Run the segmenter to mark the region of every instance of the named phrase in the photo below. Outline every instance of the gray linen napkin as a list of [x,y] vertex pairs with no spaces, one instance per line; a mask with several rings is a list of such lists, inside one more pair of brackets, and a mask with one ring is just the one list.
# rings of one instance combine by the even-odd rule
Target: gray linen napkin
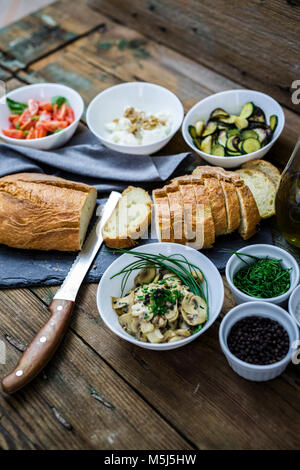
[[180,164],[189,164],[194,159],[190,153],[183,153],[161,157],[142,156],[118,153],[104,147],[100,142],[91,132],[87,131],[75,135],[67,145],[57,149],[47,151],[0,143],[0,177],[13,173],[26,172],[42,172],[94,185],[100,193],[106,193],[112,190],[122,190],[130,184],[147,186],[162,183],[170,177]]

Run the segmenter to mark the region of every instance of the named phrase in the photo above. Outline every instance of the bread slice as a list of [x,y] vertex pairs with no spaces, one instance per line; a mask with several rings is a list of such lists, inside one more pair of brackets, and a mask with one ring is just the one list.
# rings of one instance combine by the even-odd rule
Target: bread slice
[[202,229],[203,243],[201,248],[207,249],[212,247],[215,240],[215,227],[210,203],[209,198],[206,193],[205,188],[203,184],[193,184],[193,186],[196,198],[197,208],[196,210],[197,226]]
[[156,230],[157,237],[159,241],[164,242],[174,242],[173,236],[173,232],[171,223],[171,219],[169,203],[167,194],[165,188],[161,189],[157,189],[152,192],[153,199],[154,203],[154,218]]
[[246,240],[253,236],[256,232],[257,228],[257,225],[261,219],[256,202],[249,187],[245,183],[241,186],[237,186],[236,190],[239,201],[240,207],[240,215],[241,219],[240,224],[238,230],[243,239]]
[[186,240],[184,234],[184,219],[183,204],[182,195],[176,182],[171,184],[164,187],[167,194],[168,198],[170,212],[171,224],[172,237],[175,243],[185,244]]
[[257,204],[260,215],[263,219],[273,216],[275,213],[275,205],[276,187],[272,180],[264,173],[258,170],[250,169],[241,169],[236,171],[250,189],[254,197]]
[[260,160],[256,159],[257,160],[252,160],[247,162],[242,165],[242,169],[251,169],[258,170],[262,172],[272,180],[276,187],[277,189],[278,187],[280,182],[281,176],[280,171],[274,165],[269,162],[264,160]]
[[151,218],[151,209],[152,203],[149,194],[141,188],[129,186],[126,190],[123,191],[122,196],[111,216],[105,225],[102,232],[105,243],[107,247],[119,249],[122,248],[129,248],[134,246],[137,244],[136,240],[140,238],[147,231]]
[[210,202],[212,214],[214,222],[216,236],[221,235],[227,233],[227,223],[226,214],[225,201],[223,191],[220,182],[217,178],[208,178],[204,178],[204,182],[205,192]]
[[88,226],[96,204],[97,192],[94,187],[84,184],[49,175],[36,173],[20,173],[6,176],[0,179],[0,243],[16,248],[26,249],[72,251],[76,251],[81,249],[84,241]]
[[234,172],[225,170],[224,168],[220,167],[215,167],[207,165],[203,165],[195,168],[192,174],[192,176],[203,177],[209,177],[209,178],[213,177],[222,180],[234,183],[235,184],[242,184],[239,176]]
[[223,191],[224,196],[226,213],[227,229],[226,233],[231,233],[239,227],[240,223],[240,209],[239,202],[235,186],[231,182],[219,180]]
[[181,193],[183,205],[184,222],[183,226],[184,230],[184,236],[187,242],[195,242],[196,238],[196,200],[194,191],[193,186],[188,180],[178,180],[178,186]]

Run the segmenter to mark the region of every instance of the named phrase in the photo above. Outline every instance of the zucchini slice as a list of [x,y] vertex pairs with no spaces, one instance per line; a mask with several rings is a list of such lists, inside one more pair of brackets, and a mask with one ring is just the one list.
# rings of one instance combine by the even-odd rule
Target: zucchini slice
[[226,143],[226,147],[229,151],[234,152],[238,151],[238,149],[234,146],[233,141],[236,137],[236,135],[233,135],[228,138]]
[[257,137],[259,141],[262,145],[263,146],[267,143],[268,139],[268,135],[266,130],[262,128],[255,128],[251,131],[254,131],[257,135]]
[[204,121],[200,120],[199,120],[195,122],[194,126],[196,131],[196,135],[199,136],[201,136],[202,133],[205,126],[205,125]]
[[248,138],[256,138],[256,139],[258,138],[258,134],[256,133],[254,129],[247,129],[243,131],[242,130],[241,136],[242,140],[244,140]]
[[235,123],[236,125],[239,129],[243,129],[248,127],[248,120],[245,118],[238,116],[237,116],[235,120]]
[[227,155],[230,156],[240,156],[243,154],[239,151],[234,152],[227,150],[227,151]]
[[248,119],[253,113],[255,108],[255,106],[252,102],[248,102],[243,105],[240,115],[240,117]]
[[212,135],[217,129],[217,123],[213,122],[214,121],[209,121],[205,128],[204,129],[202,133],[202,138],[206,137],[207,136]]
[[249,118],[249,123],[248,127],[249,129],[260,128],[266,129],[267,127],[266,123],[265,123],[258,121],[251,121]]
[[217,156],[225,156],[225,147],[220,144],[217,144],[213,145],[211,150],[211,154]]
[[191,125],[189,125],[188,128],[189,133],[193,140],[194,139],[195,139],[197,135],[196,133],[196,129],[195,126]]
[[212,153],[211,152],[212,142],[212,136],[210,135],[208,136],[207,136],[202,140],[200,150],[208,154]]
[[218,140],[217,138],[218,144],[219,144],[223,146],[224,148],[226,145],[227,138],[226,131],[227,130],[221,130],[218,135]]
[[252,138],[248,138],[243,141],[242,148],[243,153],[248,154],[252,153],[260,149],[262,146],[258,139]]
[[201,150],[201,141],[197,136],[194,140],[193,138],[193,142],[196,148],[200,150]]
[[240,137],[238,135],[234,135],[236,136],[233,136],[232,142],[232,146],[237,150],[235,151],[239,151]]
[[234,124],[236,119],[239,116],[234,115],[230,115],[227,117],[222,118],[222,122],[226,124]]
[[249,120],[254,121],[265,123],[266,123],[265,113],[264,112],[260,107],[256,106],[255,105],[253,113],[249,119]]
[[240,134],[240,130],[236,128],[232,129],[229,129],[227,132],[227,138],[229,138],[231,136]]
[[278,124],[278,119],[277,115],[272,115],[270,118],[270,127],[272,131],[273,132],[274,132]]
[[273,131],[272,131],[271,127],[267,126],[269,127],[266,127],[267,138],[266,143],[269,143],[272,139],[273,135]]
[[217,108],[211,112],[210,116],[210,120],[214,119],[218,119],[222,117],[222,116],[226,117],[230,116],[229,115],[226,111],[221,108]]

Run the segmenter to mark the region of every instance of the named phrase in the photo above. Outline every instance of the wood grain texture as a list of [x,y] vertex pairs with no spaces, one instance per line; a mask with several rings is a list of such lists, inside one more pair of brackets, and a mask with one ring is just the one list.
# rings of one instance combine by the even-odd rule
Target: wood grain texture
[[[17,448],[80,449],[98,448],[105,449],[161,449],[165,448],[180,449],[187,449],[191,446],[174,430],[115,372],[100,357],[96,350],[89,346],[76,334],[69,330],[62,347],[46,370],[30,385],[12,396],[0,395],[0,436],[0,447],[6,449]],[[45,322],[48,317],[48,309],[29,290],[0,290],[0,338],[6,340],[7,352],[7,364],[1,367],[1,375],[9,371],[19,355],[19,351],[4,338],[6,334],[27,345],[33,335]]]
[[0,63],[6,68],[13,71],[26,67],[28,64],[87,33],[101,24],[102,17],[87,7],[85,0],[76,0],[73,5],[73,9],[68,0],[61,0],[60,2],[56,2],[32,14],[25,17],[13,24],[0,29]]
[[[96,305],[96,285],[88,285],[81,289],[71,325],[71,329],[91,345],[107,363],[123,377],[175,427],[182,430],[189,440],[200,449],[273,449],[296,448],[298,440],[296,429],[300,424],[300,407],[294,397],[299,392],[298,369],[294,366],[290,366],[282,377],[265,384],[252,383],[242,379],[232,372],[221,351],[218,340],[219,320],[201,337],[184,348],[160,354],[138,348],[120,339],[108,330],[99,317]],[[33,291],[48,304],[51,300],[55,288],[37,288]],[[222,315],[232,308],[235,302],[225,285],[226,296]]]
[[102,13],[107,14],[155,40],[173,48],[194,60],[248,87],[269,93],[282,103],[299,113],[299,107],[291,102],[291,83],[299,77],[300,69],[298,57],[299,51],[300,21],[300,7],[290,2],[275,0],[247,0],[242,3],[238,1],[217,0],[213,2],[209,0],[165,0],[161,2],[157,0],[129,0],[125,2],[118,0],[88,0],[89,4]]

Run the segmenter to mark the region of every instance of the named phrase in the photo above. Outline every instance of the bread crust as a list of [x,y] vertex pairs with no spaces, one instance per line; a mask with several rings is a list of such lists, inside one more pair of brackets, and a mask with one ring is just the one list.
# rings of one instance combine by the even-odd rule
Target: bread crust
[[167,194],[169,203],[170,215],[171,222],[172,237],[175,243],[185,244],[186,240],[184,235],[183,224],[184,213],[183,212],[183,205],[182,196],[177,184],[176,182],[171,184],[164,187]]
[[214,221],[212,215],[211,205],[203,184],[193,184],[196,200],[197,206],[197,210],[200,210],[201,215],[202,219],[203,229],[203,244],[202,248],[207,249],[212,247],[215,240],[215,228]]
[[80,227],[82,210],[88,198],[92,195],[95,208],[97,191],[94,187],[81,183],[74,182],[53,176],[35,173],[20,173],[6,176],[0,179],[0,243],[16,248],[26,249],[72,251],[81,250],[80,235]]
[[226,213],[227,227],[227,234],[228,234],[234,231],[239,227],[240,223],[240,209],[239,202],[235,186],[231,182],[225,181],[220,180],[220,182],[224,195]]
[[246,240],[253,236],[256,232],[257,226],[261,219],[257,206],[256,202],[253,196],[251,191],[247,185],[243,184],[244,185],[236,187],[237,194],[239,199],[241,215],[241,222],[238,230],[243,239]]
[[205,178],[217,178],[218,180],[222,180],[230,182],[236,184],[234,185],[242,184],[242,182],[239,176],[234,172],[225,170],[224,168],[220,167],[215,167],[207,165],[202,165],[195,168],[192,174],[192,176],[200,177]]
[[252,160],[244,163],[241,167],[243,169],[253,169],[258,170],[262,172],[268,177],[272,180],[276,187],[276,189],[279,185],[281,177],[281,174],[279,170],[274,165],[269,162],[264,160],[256,159],[257,160]]
[[160,189],[153,190],[153,197],[155,208],[155,212],[156,224],[157,230],[159,230],[158,236],[162,242],[173,242],[174,240],[172,236],[173,230],[172,231],[169,203],[168,197],[166,192],[164,188]]
[[212,214],[215,226],[215,234],[216,236],[224,234],[227,232],[227,225],[225,203],[224,196],[222,188],[220,182],[217,178],[205,178],[204,183],[205,189],[211,205]]

